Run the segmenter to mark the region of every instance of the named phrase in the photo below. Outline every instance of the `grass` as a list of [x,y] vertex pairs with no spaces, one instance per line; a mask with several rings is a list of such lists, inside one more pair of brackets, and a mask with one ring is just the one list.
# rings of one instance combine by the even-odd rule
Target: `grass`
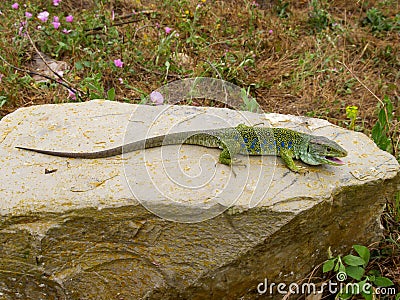
[[[62,0],[57,7],[50,1],[18,1],[18,9],[12,7],[13,1],[0,1],[0,54],[8,63],[0,61],[0,118],[20,107],[36,104],[55,103],[103,98],[134,103],[143,103],[147,94],[164,84],[173,80],[199,76],[220,78],[242,87],[246,94],[255,97],[263,111],[325,118],[335,124],[372,135],[379,146],[393,154],[400,160],[399,97],[400,75],[400,3],[394,0],[371,1],[338,0],[260,1],[163,0],[108,1],[102,0]],[[399,226],[400,204],[398,195],[390,202],[383,218],[387,233],[386,238],[375,252],[381,258],[372,260],[387,270],[388,277],[399,284],[398,268],[400,247]],[[23,70],[33,70],[32,62],[39,51],[56,60],[66,62],[68,67],[63,71],[64,86],[53,81],[39,82],[33,78],[33,73],[18,71],[9,64]],[[36,17],[43,11],[49,12],[49,21],[43,22]],[[192,105],[219,105],[206,100],[196,101]],[[244,106],[254,108],[251,98],[246,96]],[[55,15],[59,18],[60,27],[56,30],[53,24]],[[73,16],[72,22],[67,22],[66,16]],[[33,16],[28,19],[24,12],[30,12]],[[119,59],[123,64],[114,63]]]

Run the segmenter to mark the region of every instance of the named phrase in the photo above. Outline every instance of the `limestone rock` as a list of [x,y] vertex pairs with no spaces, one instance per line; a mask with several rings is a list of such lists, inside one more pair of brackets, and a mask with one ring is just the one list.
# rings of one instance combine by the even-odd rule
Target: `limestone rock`
[[[399,187],[399,166],[394,157],[378,149],[367,136],[334,126],[323,120],[274,114],[255,114],[224,109],[177,106],[142,106],[105,101],[93,101],[79,104],[45,105],[20,109],[0,121],[0,162],[3,185],[0,190],[0,246],[0,299],[147,299],[236,299],[242,296],[257,298],[257,286],[267,278],[269,282],[294,282],[327,258],[328,246],[336,253],[344,253],[354,244],[366,244],[379,238],[379,216],[385,202]],[[349,153],[343,166],[311,166],[307,175],[291,173],[277,157],[242,157],[247,167],[234,166],[236,175],[225,165],[216,164],[220,150],[193,146],[170,146],[134,152],[111,158],[88,160],[55,157],[14,149],[19,146],[66,151],[95,151],[113,147],[123,143],[169,132],[234,126],[240,123],[272,125],[325,136],[339,142]]]

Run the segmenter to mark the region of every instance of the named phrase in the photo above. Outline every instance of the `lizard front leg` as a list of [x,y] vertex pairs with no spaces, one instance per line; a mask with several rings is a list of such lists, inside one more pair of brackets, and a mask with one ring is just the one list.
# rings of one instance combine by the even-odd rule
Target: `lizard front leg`
[[281,148],[279,153],[280,155],[280,156],[290,170],[294,172],[303,174],[307,172],[307,168],[300,166],[296,165],[293,159],[294,155],[292,150],[288,149]]

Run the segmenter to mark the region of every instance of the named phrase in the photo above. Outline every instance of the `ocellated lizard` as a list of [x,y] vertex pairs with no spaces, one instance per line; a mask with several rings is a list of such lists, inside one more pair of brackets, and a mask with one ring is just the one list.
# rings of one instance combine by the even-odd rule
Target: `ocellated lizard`
[[284,128],[271,128],[248,126],[240,123],[238,126],[218,129],[191,131],[173,133],[152,137],[113,148],[95,152],[62,152],[21,147],[16,148],[54,156],[87,159],[104,158],[134,151],[174,144],[187,144],[222,149],[219,158],[220,163],[228,165],[234,164],[236,159],[237,154],[248,155],[276,155],[281,157],[289,169],[295,172],[304,172],[305,168],[295,164],[293,159],[299,159],[305,163],[311,165],[329,164],[330,165],[343,165],[344,163],[337,157],[343,157],[347,155],[347,151],[335,142],[323,136],[316,136]]

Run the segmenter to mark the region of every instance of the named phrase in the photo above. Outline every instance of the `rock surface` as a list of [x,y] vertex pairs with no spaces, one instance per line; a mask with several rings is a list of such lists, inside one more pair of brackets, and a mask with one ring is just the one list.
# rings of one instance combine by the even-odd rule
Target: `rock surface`
[[[141,106],[105,101],[93,101],[79,104],[45,105],[20,109],[0,121],[0,165],[3,185],[0,190],[0,262],[0,299],[235,299],[245,295],[248,299],[257,298],[257,286],[267,278],[269,282],[295,282],[327,258],[328,246],[336,253],[344,253],[354,244],[366,244],[379,238],[379,216],[385,202],[399,187],[399,166],[394,157],[380,150],[365,135],[334,126],[323,120],[274,114],[254,114],[224,109],[175,106]],[[310,172],[304,176],[290,172],[277,157],[242,157],[248,167],[234,167],[235,176],[230,168],[216,163],[220,150],[187,145],[156,148],[104,159],[85,160],[55,157],[14,149],[19,146],[66,151],[95,151],[113,147],[123,143],[169,132],[234,126],[240,123],[289,128],[330,138],[342,145],[349,153],[343,167],[321,166],[309,167]]]

